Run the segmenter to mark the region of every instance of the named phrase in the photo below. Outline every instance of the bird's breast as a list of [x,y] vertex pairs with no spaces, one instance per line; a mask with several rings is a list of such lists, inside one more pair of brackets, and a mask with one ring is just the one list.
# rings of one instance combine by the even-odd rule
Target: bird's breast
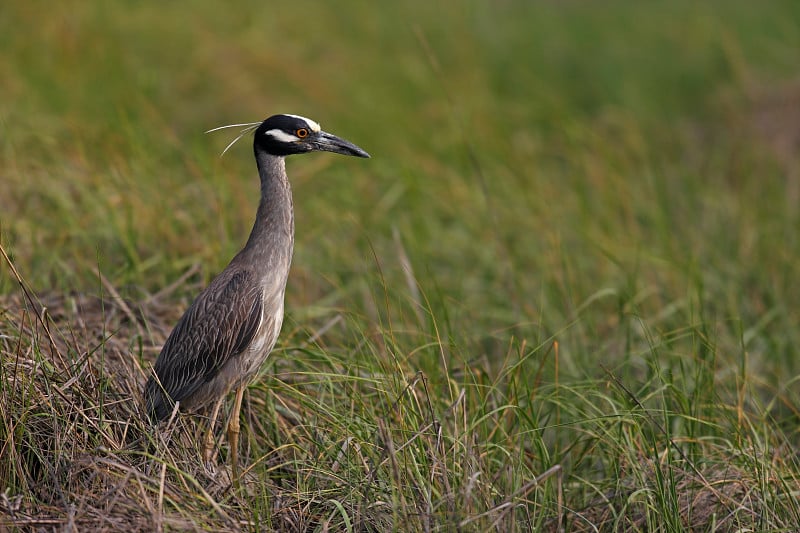
[[261,321],[252,342],[246,350],[244,374],[250,376],[256,373],[269,355],[275,344],[281,328],[284,314],[284,307],[283,294],[281,293],[279,297],[266,301],[262,313]]

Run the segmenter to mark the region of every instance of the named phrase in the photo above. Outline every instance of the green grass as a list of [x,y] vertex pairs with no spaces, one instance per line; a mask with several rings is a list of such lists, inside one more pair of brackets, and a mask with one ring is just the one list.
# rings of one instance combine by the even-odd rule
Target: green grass
[[[604,531],[794,531],[800,521],[800,238],[800,83],[800,5],[795,2],[543,2],[276,3],[176,4],[11,2],[0,19],[0,242],[10,257],[0,277],[0,493],[0,524],[5,528],[171,530],[195,529],[427,531],[541,530]],[[243,416],[243,453],[252,467],[239,491],[203,471],[193,437],[203,424],[188,416],[160,435],[151,433],[139,419],[139,391],[162,342],[182,309],[243,244],[256,208],[257,177],[248,142],[218,157],[230,137],[202,132],[222,124],[258,120],[279,111],[305,114],[372,153],[368,162],[322,154],[288,160],[298,231],[282,336],[262,379],[249,388]],[[40,304],[26,300],[9,264],[14,265]]]

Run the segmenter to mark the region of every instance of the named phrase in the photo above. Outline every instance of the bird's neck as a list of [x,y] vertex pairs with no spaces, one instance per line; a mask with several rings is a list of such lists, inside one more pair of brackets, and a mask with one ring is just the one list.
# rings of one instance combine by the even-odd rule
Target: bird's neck
[[251,258],[266,269],[284,268],[288,271],[292,253],[294,232],[294,222],[291,189],[286,175],[284,158],[257,151],[255,153],[261,184],[261,197],[255,222],[246,245],[242,252],[255,257]]

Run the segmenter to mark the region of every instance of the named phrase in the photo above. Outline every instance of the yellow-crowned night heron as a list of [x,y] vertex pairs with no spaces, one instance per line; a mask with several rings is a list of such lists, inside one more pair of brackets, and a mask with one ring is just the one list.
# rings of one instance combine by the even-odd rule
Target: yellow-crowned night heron
[[204,459],[210,461],[214,441],[214,427],[223,400],[231,390],[237,390],[227,429],[234,480],[237,476],[239,417],[244,389],[272,350],[280,330],[284,312],[284,293],[293,252],[294,224],[291,190],[285,169],[285,156],[315,151],[325,151],[366,158],[370,155],[350,142],[322,131],[315,121],[295,115],[279,114],[258,123],[241,125],[247,127],[239,137],[255,128],[254,151],[261,183],[261,197],[253,228],[245,246],[189,307],[167,339],[155,363],[154,370],[145,387],[146,410],[155,422],[168,418],[177,403],[181,410],[194,410],[212,404],[209,431],[205,442]]

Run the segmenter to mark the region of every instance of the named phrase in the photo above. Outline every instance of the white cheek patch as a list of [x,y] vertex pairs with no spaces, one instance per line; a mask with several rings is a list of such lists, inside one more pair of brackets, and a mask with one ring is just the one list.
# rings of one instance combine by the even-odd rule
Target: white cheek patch
[[300,140],[300,138],[294,135],[292,135],[280,129],[272,129],[263,133],[269,136],[278,141],[286,143],[296,142]]
[[312,120],[298,115],[288,114],[285,116],[289,116],[305,121],[310,129],[314,132],[320,132],[321,128],[319,124]]

